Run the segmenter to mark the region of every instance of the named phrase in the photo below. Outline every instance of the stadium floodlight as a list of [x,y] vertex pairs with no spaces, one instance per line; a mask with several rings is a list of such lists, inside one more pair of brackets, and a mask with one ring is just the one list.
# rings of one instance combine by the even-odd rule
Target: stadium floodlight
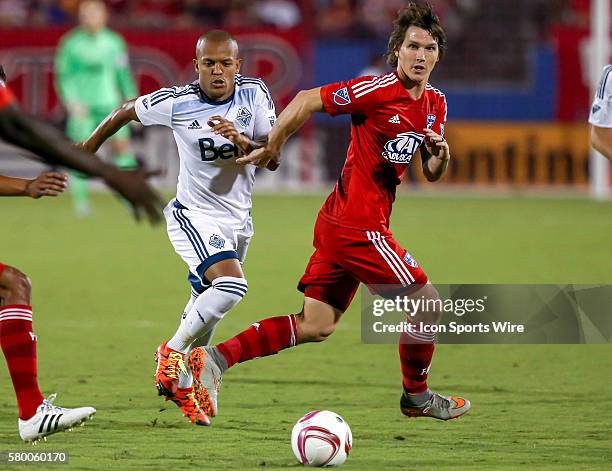
[[[603,67],[607,64],[610,57],[610,18],[611,0],[594,0],[591,4],[591,44],[593,45],[591,65],[589,72],[592,94],[594,96],[599,76]],[[605,199],[611,196],[609,175],[610,169],[609,161],[598,152],[591,148],[590,155],[590,189],[591,197],[595,199]]]

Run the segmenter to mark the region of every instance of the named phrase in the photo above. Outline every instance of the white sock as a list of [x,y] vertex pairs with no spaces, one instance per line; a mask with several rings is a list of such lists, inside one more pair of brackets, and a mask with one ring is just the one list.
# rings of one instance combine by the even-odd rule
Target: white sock
[[202,335],[194,340],[190,346],[190,350],[194,348],[200,347],[207,346],[211,345],[212,339],[216,330],[216,324],[210,330],[206,332]]
[[246,279],[224,276],[214,279],[211,287],[197,297],[181,323],[175,334],[167,343],[169,348],[187,354],[192,343],[198,338],[212,332],[217,323],[221,320],[226,313],[239,303],[248,290],[248,285]]
[[181,372],[179,375],[178,387],[182,389],[192,387],[193,383],[193,378],[192,371],[188,368],[186,368],[187,374],[185,374]]

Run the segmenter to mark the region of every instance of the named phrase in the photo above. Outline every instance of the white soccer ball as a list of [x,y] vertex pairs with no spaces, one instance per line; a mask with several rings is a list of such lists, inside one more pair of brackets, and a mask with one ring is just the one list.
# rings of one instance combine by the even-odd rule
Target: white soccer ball
[[348,423],[340,416],[334,412],[315,410],[300,418],[293,428],[291,442],[293,451],[297,459],[302,465],[319,467],[330,466],[339,466],[345,462],[352,448],[352,434]]

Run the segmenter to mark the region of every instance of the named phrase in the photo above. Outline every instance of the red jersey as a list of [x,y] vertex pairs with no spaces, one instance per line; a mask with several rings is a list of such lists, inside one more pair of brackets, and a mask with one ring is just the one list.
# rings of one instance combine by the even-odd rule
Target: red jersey
[[345,82],[334,83],[321,87],[321,96],[325,110],[331,115],[352,114],[351,139],[342,173],[333,191],[327,199],[319,214],[334,224],[354,229],[373,230],[388,227],[396,189],[412,158],[424,141],[424,128],[430,128],[443,136],[447,112],[445,95],[427,83],[424,93],[419,99],[412,98],[402,84],[395,72],[387,75],[361,77]]
[[0,81],[0,109],[2,109],[6,107],[11,104],[14,100],[14,96],[10,90],[1,79]]

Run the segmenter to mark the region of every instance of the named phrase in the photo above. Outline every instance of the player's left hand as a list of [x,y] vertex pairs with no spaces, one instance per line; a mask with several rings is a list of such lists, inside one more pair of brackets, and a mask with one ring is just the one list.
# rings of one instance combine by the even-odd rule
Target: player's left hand
[[235,163],[242,165],[252,164],[260,168],[267,168],[275,171],[279,164],[279,152],[275,152],[267,146],[262,147],[254,150],[250,153],[237,159]]
[[243,153],[247,153],[249,147],[250,141],[247,137],[239,133],[235,128],[234,123],[216,114],[215,116],[211,117],[207,123],[212,129],[214,133],[222,136],[230,141],[241,149]]
[[425,140],[424,142],[427,150],[430,154],[439,158],[442,160],[448,160],[450,157],[450,150],[447,142],[444,137],[430,129],[424,129],[425,135]]
[[56,172],[45,172],[29,182],[26,186],[25,190],[27,196],[37,199],[43,196],[50,196],[55,197],[57,196],[66,190],[67,186],[68,177],[64,174]]

